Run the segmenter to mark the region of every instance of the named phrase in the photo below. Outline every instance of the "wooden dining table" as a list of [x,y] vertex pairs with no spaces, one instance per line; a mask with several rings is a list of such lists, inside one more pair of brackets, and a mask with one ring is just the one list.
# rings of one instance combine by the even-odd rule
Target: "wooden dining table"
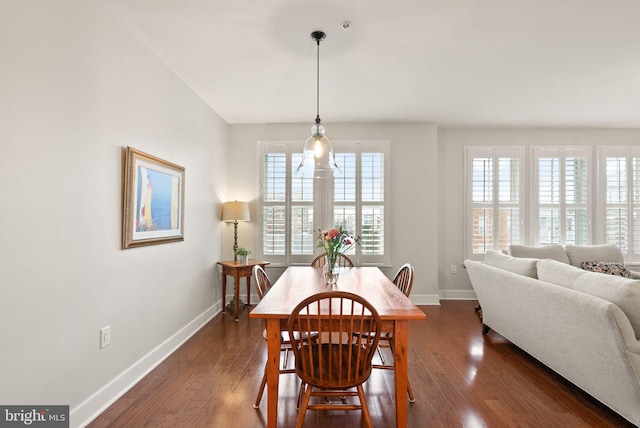
[[381,331],[393,333],[394,346],[395,380],[396,426],[402,428],[407,427],[408,343],[408,320],[426,320],[426,315],[417,307],[376,267],[358,267],[341,269],[337,284],[332,286],[325,283],[321,269],[310,267],[288,267],[260,302],[250,313],[250,318],[266,319],[268,356],[267,363],[267,428],[277,428],[277,413],[281,332],[287,330],[287,321],[294,307],[305,298],[315,294],[327,291],[348,291],[364,297],[376,308],[382,322]]

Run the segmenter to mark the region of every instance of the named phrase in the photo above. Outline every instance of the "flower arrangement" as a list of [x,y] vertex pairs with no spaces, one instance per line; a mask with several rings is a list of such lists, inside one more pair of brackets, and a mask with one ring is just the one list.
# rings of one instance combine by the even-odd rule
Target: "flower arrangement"
[[352,238],[347,231],[343,230],[342,225],[338,228],[327,230],[318,229],[318,248],[324,248],[327,256],[327,262],[329,269],[333,269],[335,266],[339,255],[347,251],[352,247],[359,242],[359,237]]

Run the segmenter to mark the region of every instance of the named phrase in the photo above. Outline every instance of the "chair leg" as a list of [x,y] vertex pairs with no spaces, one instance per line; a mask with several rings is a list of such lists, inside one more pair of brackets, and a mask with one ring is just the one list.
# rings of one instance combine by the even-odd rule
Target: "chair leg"
[[305,384],[305,383],[301,381],[299,389],[298,398],[297,396],[296,410],[299,411],[303,397],[305,389],[304,390]]
[[312,388],[310,385],[305,385],[305,389],[304,393],[298,414],[296,425],[296,428],[302,428],[304,421],[309,402],[311,396]]
[[365,424],[367,428],[371,428],[372,426],[370,416],[366,399],[363,389],[362,384],[358,384],[360,385],[357,385],[357,390],[361,406],[362,414],[363,417],[365,421]]
[[380,346],[377,347],[377,352],[378,354],[382,365],[386,365],[385,360],[381,350]]
[[253,406],[254,409],[258,409],[260,404],[261,400],[267,381],[267,376],[266,367],[265,365],[265,370],[262,379],[258,394],[256,398],[256,400]]

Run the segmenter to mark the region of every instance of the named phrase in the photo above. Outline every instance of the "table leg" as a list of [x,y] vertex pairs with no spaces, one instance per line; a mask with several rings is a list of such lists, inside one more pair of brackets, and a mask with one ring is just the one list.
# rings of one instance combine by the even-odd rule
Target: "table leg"
[[408,401],[407,397],[408,379],[408,321],[404,320],[395,320],[393,339],[394,343],[395,379],[396,411],[396,427],[403,428],[407,427],[407,413]]
[[223,272],[222,275],[222,313],[226,313],[226,283],[227,283],[226,279],[227,274]]
[[237,272],[235,276],[234,274],[234,295],[235,311],[234,318],[235,316],[235,321],[239,321],[239,288],[240,290],[239,278],[237,274]]
[[276,428],[277,424],[277,414],[278,392],[280,356],[281,339],[280,334],[280,320],[276,318],[271,318],[267,320],[267,337],[268,347],[267,370],[267,428]]

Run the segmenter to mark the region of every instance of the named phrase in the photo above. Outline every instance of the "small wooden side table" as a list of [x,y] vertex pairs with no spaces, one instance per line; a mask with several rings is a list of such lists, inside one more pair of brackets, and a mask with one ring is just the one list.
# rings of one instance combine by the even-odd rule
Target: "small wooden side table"
[[222,267],[222,312],[226,312],[226,289],[227,275],[234,277],[234,296],[235,310],[234,317],[235,321],[238,321],[239,309],[240,278],[245,277],[246,279],[247,291],[247,305],[250,305],[250,295],[252,271],[254,266],[259,265],[264,268],[267,265],[271,263],[267,261],[255,260],[250,259],[247,263],[232,260],[228,261],[223,261],[216,263]]

